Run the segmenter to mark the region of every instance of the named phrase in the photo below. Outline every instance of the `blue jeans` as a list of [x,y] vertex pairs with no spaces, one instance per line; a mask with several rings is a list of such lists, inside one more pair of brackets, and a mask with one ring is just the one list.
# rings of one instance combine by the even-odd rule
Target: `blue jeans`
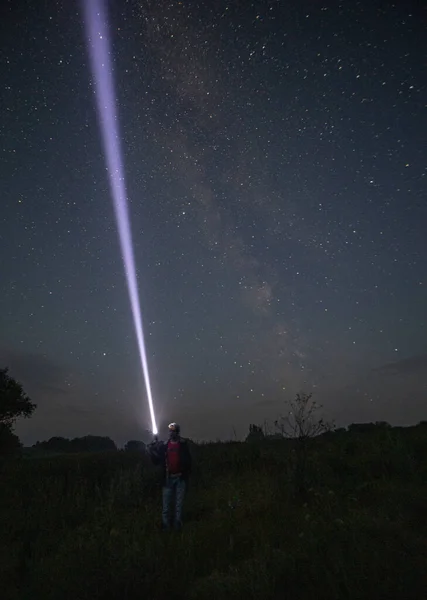
[[169,530],[170,526],[171,509],[174,501],[174,527],[177,529],[181,528],[182,524],[182,514],[183,504],[186,488],[186,482],[180,477],[169,476],[166,481],[163,487],[163,499],[162,522],[164,528]]

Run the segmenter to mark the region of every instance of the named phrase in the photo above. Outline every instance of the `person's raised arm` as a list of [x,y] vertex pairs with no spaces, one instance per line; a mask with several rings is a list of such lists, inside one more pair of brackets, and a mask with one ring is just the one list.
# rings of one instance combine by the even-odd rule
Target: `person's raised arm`
[[157,436],[154,436],[153,442],[152,442],[147,446],[147,450],[150,457],[154,465],[160,464],[163,461],[165,452],[165,446],[164,442],[158,440]]

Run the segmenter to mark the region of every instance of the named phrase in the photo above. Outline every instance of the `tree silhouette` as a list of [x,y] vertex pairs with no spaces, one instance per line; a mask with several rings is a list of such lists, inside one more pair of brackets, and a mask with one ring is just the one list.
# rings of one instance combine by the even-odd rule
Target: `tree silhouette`
[[46,441],[36,443],[33,447],[36,450],[47,452],[60,453],[77,453],[100,452],[116,451],[117,449],[116,445],[111,438],[104,436],[93,436],[89,435],[83,437],[71,439],[55,436]]
[[304,495],[307,487],[307,468],[309,457],[309,445],[312,438],[330,431],[334,428],[334,425],[325,421],[319,414],[322,407],[312,400],[312,394],[301,393],[296,395],[295,399],[288,402],[288,414],[275,421],[276,428],[282,436],[295,440],[295,445],[293,455],[293,462],[292,466],[295,489],[298,494]]
[[146,446],[144,442],[137,440],[129,440],[125,445],[124,447],[125,451],[130,452],[142,452],[144,451]]
[[13,432],[12,428],[0,422],[0,456],[12,455],[19,451],[22,447],[21,443],[18,436]]
[[250,442],[263,440],[265,437],[264,431],[263,431],[262,427],[258,426],[254,424],[250,424],[249,427],[249,432],[247,436],[246,437],[246,441]]
[[0,455],[7,455],[12,454],[19,450],[22,446],[18,437],[13,430],[14,424],[18,418],[29,418],[33,413],[36,407],[24,392],[22,385],[10,376],[6,367],[0,370]]
[[36,407],[25,393],[21,384],[19,383],[8,374],[8,368],[0,369],[0,423],[11,429],[17,419],[21,417],[28,418],[32,415]]
[[312,400],[312,394],[303,394],[297,394],[295,399],[288,402],[288,414],[275,421],[276,429],[280,432],[282,436],[300,440],[304,440],[315,437],[329,431],[333,428],[333,424],[325,421],[322,417],[318,416],[319,412],[323,407]]

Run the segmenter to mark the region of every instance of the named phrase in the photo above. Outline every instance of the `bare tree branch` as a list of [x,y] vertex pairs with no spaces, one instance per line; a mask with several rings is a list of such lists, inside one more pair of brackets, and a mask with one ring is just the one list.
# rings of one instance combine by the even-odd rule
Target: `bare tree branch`
[[296,398],[288,402],[288,414],[275,421],[275,427],[282,436],[285,437],[303,440],[315,437],[333,429],[333,423],[326,422],[323,418],[318,416],[319,412],[323,407],[312,400],[312,394],[301,393],[296,395]]

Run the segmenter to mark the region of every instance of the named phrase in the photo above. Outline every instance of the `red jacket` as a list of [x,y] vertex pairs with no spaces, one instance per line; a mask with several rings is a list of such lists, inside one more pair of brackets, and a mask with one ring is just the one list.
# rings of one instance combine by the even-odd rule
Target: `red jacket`
[[168,460],[169,456],[172,460],[176,459],[175,467],[178,467],[182,478],[187,480],[191,472],[192,464],[191,455],[189,451],[188,442],[184,439],[178,437],[176,453],[174,452],[174,458],[172,458],[172,453],[168,453],[168,446],[170,439],[166,442],[161,441],[157,442],[154,442],[148,446],[148,451],[154,464],[163,466],[163,474],[165,480],[169,474],[168,467]]

